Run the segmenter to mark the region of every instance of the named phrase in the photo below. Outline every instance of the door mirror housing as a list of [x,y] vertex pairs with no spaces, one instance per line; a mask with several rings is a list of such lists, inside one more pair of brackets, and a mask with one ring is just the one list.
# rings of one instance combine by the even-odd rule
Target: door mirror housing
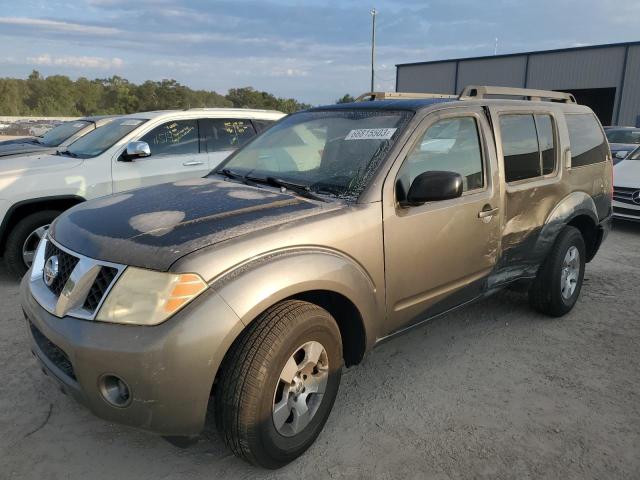
[[150,148],[147,142],[139,141],[134,141],[127,144],[126,152],[123,152],[122,159],[125,161],[131,161],[136,158],[141,158],[150,156],[151,154]]
[[621,160],[626,158],[629,152],[627,151],[619,151],[615,153],[615,156],[616,158]]
[[461,196],[463,192],[463,180],[461,175],[455,172],[445,171],[429,171],[418,175],[413,181],[409,189],[406,200],[409,205],[420,205],[427,202],[447,200],[457,198]]

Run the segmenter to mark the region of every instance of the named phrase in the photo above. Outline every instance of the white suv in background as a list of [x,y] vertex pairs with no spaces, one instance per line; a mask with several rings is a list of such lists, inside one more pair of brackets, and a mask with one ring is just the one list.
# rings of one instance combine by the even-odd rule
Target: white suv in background
[[7,157],[0,163],[0,250],[9,269],[18,276],[24,274],[31,263],[37,244],[53,219],[63,211],[86,200],[144,186],[203,176],[209,172],[237,148],[282,117],[283,113],[275,111],[218,108],[136,113],[118,118],[82,137],[63,150],[54,154]]

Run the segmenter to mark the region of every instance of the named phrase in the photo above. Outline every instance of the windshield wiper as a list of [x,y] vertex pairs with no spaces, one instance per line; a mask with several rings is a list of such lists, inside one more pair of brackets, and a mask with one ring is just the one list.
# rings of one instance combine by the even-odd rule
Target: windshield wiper
[[56,153],[56,155],[64,156],[68,156],[73,158],[77,158],[78,156],[78,155],[68,150],[57,150]]
[[[311,189],[309,185],[299,184],[280,179],[275,177],[270,176],[260,180],[274,186],[290,190],[296,193],[301,196],[318,201],[328,202],[328,200],[314,194]],[[257,181],[259,179],[254,179]]]
[[254,179],[245,175],[242,175],[238,173],[234,172],[227,168],[225,168],[215,173],[220,174],[230,179],[234,180],[238,180],[247,185],[255,186]]

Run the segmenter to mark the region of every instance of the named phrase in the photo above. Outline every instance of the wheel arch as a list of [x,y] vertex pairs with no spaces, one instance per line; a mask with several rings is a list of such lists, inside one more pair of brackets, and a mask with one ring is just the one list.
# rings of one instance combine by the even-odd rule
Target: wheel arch
[[584,192],[579,191],[570,193],[559,202],[546,219],[538,237],[536,248],[537,256],[541,259],[545,258],[560,232],[567,226],[572,226],[578,229],[584,237],[587,250],[587,261],[591,260],[597,251],[598,241],[598,227],[599,222],[596,205],[592,197]]
[[283,252],[282,256],[272,255],[239,268],[214,281],[211,285],[235,312],[246,327],[272,306],[286,300],[295,299],[315,304],[325,309],[335,318],[343,339],[343,354],[347,366],[358,364],[368,349],[372,347],[382,325],[384,306],[380,304],[379,293],[371,279],[354,260],[331,251],[299,251]]
[[35,198],[18,202],[11,206],[7,212],[0,226],[0,251],[4,252],[7,236],[11,230],[22,218],[33,213],[44,210],[58,210],[63,211],[85,201],[83,197],[72,195],[63,195],[61,196],[55,196]]

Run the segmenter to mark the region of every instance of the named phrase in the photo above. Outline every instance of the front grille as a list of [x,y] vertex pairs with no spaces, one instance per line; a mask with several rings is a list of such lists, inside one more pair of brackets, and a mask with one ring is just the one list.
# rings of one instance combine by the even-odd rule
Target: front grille
[[613,199],[618,202],[636,205],[636,203],[632,200],[632,196],[636,191],[640,190],[640,188],[614,187]]
[[30,329],[33,337],[36,343],[44,355],[59,369],[66,375],[72,379],[77,381],[74,371],[73,366],[65,352],[52,342],[40,332],[41,331],[30,322]]
[[93,313],[99,305],[104,295],[118,273],[118,269],[117,268],[102,266],[90,290],[84,303],[83,308]]
[[78,258],[61,250],[50,241],[46,243],[45,254],[45,261],[55,255],[58,259],[58,273],[51,286],[47,286],[56,296],[60,296],[70,276],[77,264],[79,260]]
[[634,210],[636,209],[632,209],[622,208],[614,206],[613,208],[614,214],[619,214],[632,216],[636,217],[640,219],[640,209]]

